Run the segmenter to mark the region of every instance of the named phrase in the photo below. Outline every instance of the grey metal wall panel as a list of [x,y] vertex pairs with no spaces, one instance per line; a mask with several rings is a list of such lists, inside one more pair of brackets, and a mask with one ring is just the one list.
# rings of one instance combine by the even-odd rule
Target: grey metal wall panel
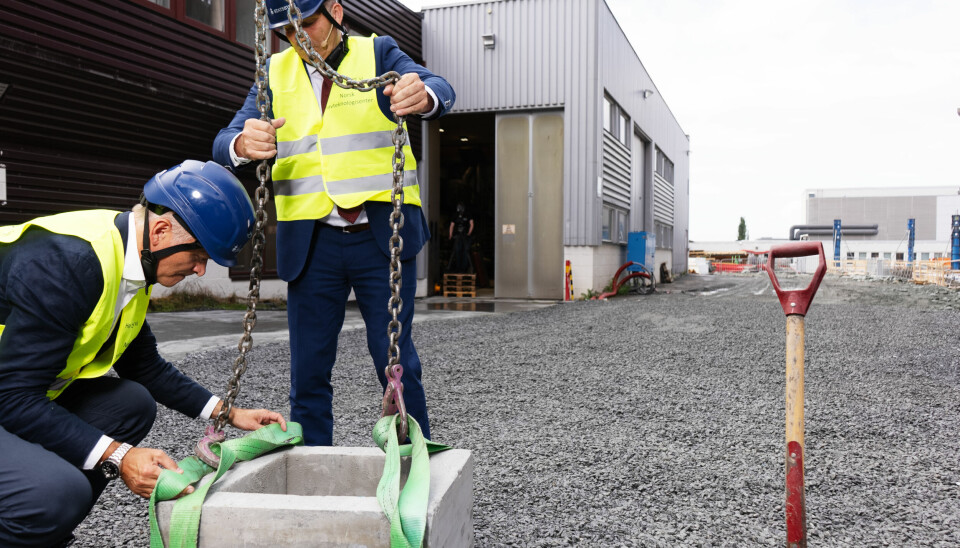
[[[459,92],[454,112],[469,112],[558,107],[564,102],[564,74],[555,70],[566,53],[569,27],[577,20],[569,20],[573,6],[592,4],[597,0],[529,0],[520,2],[498,0],[465,5],[445,6],[424,9],[424,52],[430,52],[426,62],[431,69],[447,78]],[[491,33],[495,36],[495,48],[484,49],[482,35]],[[569,66],[582,66],[579,62]]]
[[[450,81],[458,93],[453,113],[564,108],[564,245],[599,244],[599,198],[597,188],[600,148],[598,125],[600,110],[596,74],[596,20],[598,0],[497,0],[470,4],[425,8],[423,26],[425,61],[430,68]],[[494,33],[496,43],[494,49],[484,49],[481,35]]]
[[878,224],[878,234],[874,236],[843,236],[853,240],[869,239],[874,240],[900,240],[906,236],[908,218],[916,219],[915,238],[919,240],[936,240],[936,227],[933,223],[937,213],[937,196],[886,196],[862,197],[851,197],[807,198],[807,224],[824,225],[832,226],[835,219],[840,219],[843,225],[867,225]]

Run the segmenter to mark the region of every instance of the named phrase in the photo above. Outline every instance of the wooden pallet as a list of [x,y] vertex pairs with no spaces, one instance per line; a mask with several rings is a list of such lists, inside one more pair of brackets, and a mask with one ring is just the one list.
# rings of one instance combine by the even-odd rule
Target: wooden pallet
[[444,281],[463,281],[467,280],[471,281],[475,281],[476,277],[476,274],[468,273],[449,273],[444,275]]
[[445,274],[443,281],[443,295],[446,297],[476,297],[476,274]]
[[443,294],[444,297],[467,297],[476,298],[476,290],[464,290],[444,289]]

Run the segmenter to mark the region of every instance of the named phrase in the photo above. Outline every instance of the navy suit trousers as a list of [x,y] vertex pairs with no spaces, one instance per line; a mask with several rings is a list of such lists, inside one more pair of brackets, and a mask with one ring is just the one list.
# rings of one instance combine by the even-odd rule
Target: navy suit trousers
[[[87,515],[106,486],[107,481],[99,470],[84,471],[44,448],[8,432],[0,426],[0,547],[51,546],[65,539]],[[156,415],[156,403],[147,390],[138,383],[113,377],[76,380],[54,403],[62,406],[116,440],[136,445],[149,433]]]
[[[367,343],[381,386],[386,387],[384,369],[388,362],[388,344],[387,325],[392,318],[388,308],[391,293],[389,285],[389,260],[379,248],[371,230],[351,233],[318,222],[315,227],[307,262],[299,276],[288,284],[288,315],[291,343],[291,419],[302,424],[305,445],[333,445],[332,385],[331,375],[336,356],[338,337],[344,321],[346,304],[351,288],[354,293],[367,329]],[[402,279],[401,294],[403,308],[398,318],[403,324],[399,340],[400,362],[403,367],[404,399],[407,411],[420,425],[426,438],[430,436],[425,396],[421,378],[421,364],[411,338],[416,282],[415,258],[402,262]]]

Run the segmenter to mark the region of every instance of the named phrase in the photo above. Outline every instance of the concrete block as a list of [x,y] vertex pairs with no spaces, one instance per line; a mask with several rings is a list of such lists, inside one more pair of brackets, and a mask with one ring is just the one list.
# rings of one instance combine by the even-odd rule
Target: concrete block
[[[376,499],[376,487],[382,474],[384,455],[377,447],[295,447],[278,451],[249,462],[238,463],[212,486],[202,509],[198,547],[220,547],[226,546],[250,548],[269,547],[390,547],[389,524]],[[472,515],[473,503],[472,480],[474,465],[471,451],[453,449],[430,456],[431,477],[424,547],[472,547],[474,543]],[[169,520],[175,500],[157,504],[157,516],[165,545],[169,540]],[[401,486],[405,482],[410,458],[402,458]]]

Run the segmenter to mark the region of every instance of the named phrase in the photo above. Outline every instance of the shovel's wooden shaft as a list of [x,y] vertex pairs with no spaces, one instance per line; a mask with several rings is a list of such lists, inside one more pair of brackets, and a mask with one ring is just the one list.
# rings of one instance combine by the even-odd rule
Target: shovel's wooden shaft
[[804,315],[791,314],[787,316],[786,339],[786,508],[787,548],[806,548],[806,537],[804,479],[803,467],[804,429]]

